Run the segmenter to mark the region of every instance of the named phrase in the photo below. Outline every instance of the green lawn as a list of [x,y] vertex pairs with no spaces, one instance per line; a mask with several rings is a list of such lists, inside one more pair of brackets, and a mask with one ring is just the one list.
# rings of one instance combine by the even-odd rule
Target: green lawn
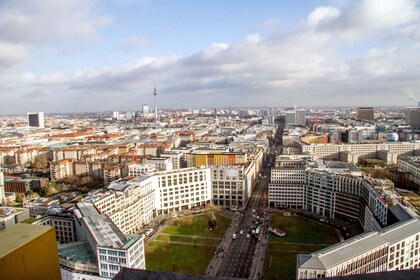
[[[284,237],[278,237],[270,234],[269,243],[266,254],[264,269],[264,279],[270,280],[273,279],[295,279],[296,269],[296,256],[300,253],[311,253],[326,247],[326,244],[333,244],[339,241],[338,237],[334,229],[329,228],[321,224],[307,220],[303,218],[295,216],[288,217],[281,214],[273,214],[272,220],[272,224],[279,229],[283,230],[288,234]],[[286,244],[288,243],[301,243],[299,244]]]
[[[230,219],[224,217],[216,214],[217,224],[217,228],[211,231],[207,229],[207,225],[210,214],[191,217],[184,217],[171,221],[171,225],[166,228],[161,235],[147,245],[145,250],[146,256],[146,268],[151,270],[197,274],[203,274],[214,253],[216,247],[219,243],[230,223]],[[172,236],[167,234],[186,235],[184,236]],[[190,243],[188,244],[178,244],[169,242]]]

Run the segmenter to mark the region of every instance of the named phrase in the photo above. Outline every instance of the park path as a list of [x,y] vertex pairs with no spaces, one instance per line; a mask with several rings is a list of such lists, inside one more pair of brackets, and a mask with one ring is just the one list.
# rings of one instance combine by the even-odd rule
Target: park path
[[215,247],[218,245],[210,244],[199,243],[189,242],[173,241],[158,240],[156,239],[151,241],[154,242],[167,243],[174,244],[189,245],[193,245],[211,247]]
[[223,238],[213,237],[208,237],[193,235],[174,234],[162,233],[160,233],[160,235],[170,236],[179,237],[194,238],[207,239],[211,239],[220,240]]
[[315,243],[306,243],[290,242],[273,241],[268,241],[269,244],[278,244],[295,245],[299,245],[316,246],[331,246],[332,244]]

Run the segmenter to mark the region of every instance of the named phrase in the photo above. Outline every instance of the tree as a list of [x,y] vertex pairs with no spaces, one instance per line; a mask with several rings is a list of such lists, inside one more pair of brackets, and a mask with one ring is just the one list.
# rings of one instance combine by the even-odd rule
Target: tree
[[16,202],[20,204],[22,204],[24,200],[23,197],[23,195],[21,194],[17,194],[16,198]]
[[216,218],[212,212],[210,218],[209,216],[208,225],[208,229],[212,230],[214,228],[218,225],[217,224]]

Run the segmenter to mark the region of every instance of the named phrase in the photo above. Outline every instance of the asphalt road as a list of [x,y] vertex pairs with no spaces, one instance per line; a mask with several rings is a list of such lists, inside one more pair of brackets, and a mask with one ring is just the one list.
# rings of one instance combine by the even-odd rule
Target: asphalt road
[[[268,225],[263,212],[259,212],[259,208],[264,209],[267,207],[267,194],[271,165],[273,161],[273,157],[269,154],[267,161],[270,165],[266,164],[262,171],[262,175],[258,180],[250,199],[245,209],[239,212],[238,217],[233,222],[233,232],[236,232],[236,240],[229,236],[232,240],[226,250],[221,253],[221,262],[219,266],[214,268],[218,272],[211,274],[219,276],[241,278],[250,278],[255,272],[260,256],[259,252],[260,250],[261,240],[265,240],[265,236],[267,232]],[[252,235],[252,230],[258,226],[260,227],[260,235]],[[264,219],[263,225],[257,218],[257,216]],[[244,233],[240,234],[241,230]]]

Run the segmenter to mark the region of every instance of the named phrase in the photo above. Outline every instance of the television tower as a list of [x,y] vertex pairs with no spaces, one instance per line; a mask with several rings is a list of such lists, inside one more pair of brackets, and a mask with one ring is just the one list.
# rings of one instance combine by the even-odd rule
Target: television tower
[[156,121],[158,117],[157,112],[157,91],[155,87],[153,93],[154,97],[155,113],[155,119]]

